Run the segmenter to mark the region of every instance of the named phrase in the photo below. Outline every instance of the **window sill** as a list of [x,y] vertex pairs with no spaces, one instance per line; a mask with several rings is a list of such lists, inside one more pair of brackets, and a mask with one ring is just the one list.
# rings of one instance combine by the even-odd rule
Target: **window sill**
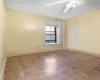
[[60,43],[52,43],[46,44],[45,42],[44,46],[56,45],[60,45]]

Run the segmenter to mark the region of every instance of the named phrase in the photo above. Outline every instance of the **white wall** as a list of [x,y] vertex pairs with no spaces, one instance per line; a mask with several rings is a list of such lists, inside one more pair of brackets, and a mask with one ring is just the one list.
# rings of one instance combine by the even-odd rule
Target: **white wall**
[[78,50],[80,47],[80,29],[81,28],[77,27],[77,23],[76,18],[72,18],[74,19],[69,19],[67,22],[66,28],[67,26],[67,32],[66,30],[67,34],[67,48],[69,49],[73,49]]
[[4,50],[4,43],[3,45],[4,41],[4,33],[5,19],[5,13],[4,0],[0,0],[0,80],[2,80],[3,73],[2,75],[3,71],[3,69],[4,65],[3,67],[5,59]]
[[72,49],[84,51],[95,53],[99,54],[100,56],[100,12],[99,10],[91,13],[89,13],[85,15],[80,16],[70,19],[66,21],[67,27],[67,39],[68,39],[66,44],[68,49]]
[[[6,31],[6,42],[5,40],[6,46],[6,51],[7,57],[16,56],[30,54],[40,52],[51,51],[56,50],[63,49],[63,44],[61,43],[56,45],[50,45],[48,46],[44,45],[44,41],[45,39],[44,34],[45,26],[45,22],[56,23],[61,24],[61,34],[62,36],[62,31],[63,27],[62,24],[62,20],[46,17],[33,14],[26,13],[17,11],[8,10],[7,12],[7,16]],[[60,36],[62,37],[61,39],[64,37]],[[62,42],[62,40],[60,41]]]

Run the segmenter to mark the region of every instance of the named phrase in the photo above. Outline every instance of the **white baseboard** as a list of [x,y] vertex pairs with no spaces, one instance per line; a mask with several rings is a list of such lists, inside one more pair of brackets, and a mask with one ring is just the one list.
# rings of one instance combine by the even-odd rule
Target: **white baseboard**
[[7,60],[5,59],[3,63],[3,64],[0,74],[0,80],[3,80],[4,78],[4,74],[6,63]]

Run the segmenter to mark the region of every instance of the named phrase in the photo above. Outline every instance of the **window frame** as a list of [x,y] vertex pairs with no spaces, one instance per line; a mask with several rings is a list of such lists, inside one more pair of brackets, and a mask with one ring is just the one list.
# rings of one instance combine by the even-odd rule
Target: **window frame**
[[[60,24],[59,23],[49,22],[45,22],[44,29],[44,45],[56,45],[60,44]],[[53,25],[52,26],[56,27],[56,35],[57,39],[56,37],[57,42],[55,43],[46,43],[45,40],[46,40],[45,33],[45,27],[49,25]]]

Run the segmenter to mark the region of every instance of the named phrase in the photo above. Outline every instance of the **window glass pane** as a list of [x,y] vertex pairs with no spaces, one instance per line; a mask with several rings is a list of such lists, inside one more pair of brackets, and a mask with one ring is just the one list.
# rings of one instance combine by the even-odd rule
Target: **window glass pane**
[[46,31],[50,31],[51,29],[51,27],[50,26],[46,26],[45,29]]
[[51,31],[55,31],[55,27],[51,27]]
[[56,33],[57,35],[56,30],[55,28],[57,27],[49,26],[45,26],[45,43],[56,43],[56,38],[55,40],[56,37]]
[[45,39],[46,37],[46,40],[55,40],[55,35],[46,35]]
[[45,40],[45,43],[49,43],[49,41],[47,40]]
[[50,35],[46,35],[46,40],[51,40],[51,36]]
[[55,35],[52,35],[51,37],[52,38],[50,39],[55,41]]

